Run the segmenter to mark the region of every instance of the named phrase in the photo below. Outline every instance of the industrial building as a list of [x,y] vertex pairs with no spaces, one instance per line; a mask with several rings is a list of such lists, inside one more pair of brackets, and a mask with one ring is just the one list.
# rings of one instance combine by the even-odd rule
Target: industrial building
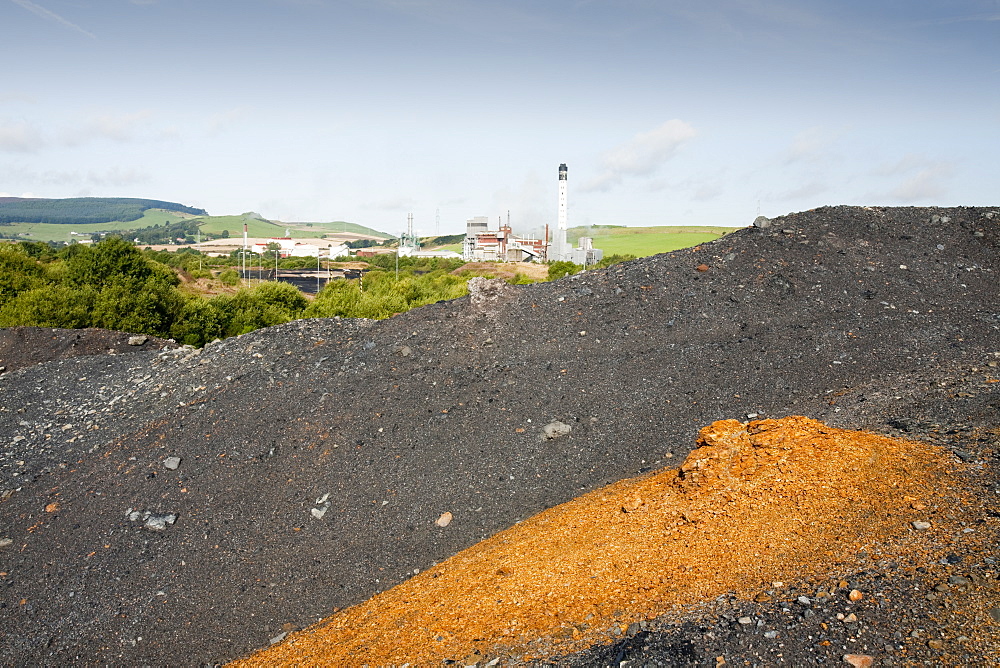
[[345,244],[334,244],[330,243],[326,246],[322,246],[317,243],[307,243],[287,237],[274,237],[267,239],[259,239],[247,244],[248,250],[254,253],[263,253],[268,250],[268,246],[273,243],[279,245],[278,254],[281,258],[294,257],[314,257],[321,256],[331,258],[348,255],[351,249]]
[[[488,217],[480,216],[468,219],[462,257],[467,261],[569,261],[586,266],[595,264],[603,258],[603,251],[593,247],[593,240],[588,237],[581,237],[578,247],[573,248],[567,240],[568,221],[567,200],[568,170],[566,164],[561,164],[559,168],[557,225],[551,240],[519,236],[514,234],[510,225],[509,216],[506,225],[499,221],[496,229],[490,229]],[[546,225],[546,238],[549,229]]]
[[399,257],[425,258],[439,258],[456,259],[462,257],[457,253],[453,251],[443,250],[421,250],[419,239],[414,232],[413,219],[413,213],[408,214],[407,231],[400,236],[397,252]]
[[514,235],[509,221],[505,224],[498,222],[498,228],[490,231],[488,218],[483,215],[467,220],[467,230],[463,246],[463,259],[467,261],[545,261],[545,240]]

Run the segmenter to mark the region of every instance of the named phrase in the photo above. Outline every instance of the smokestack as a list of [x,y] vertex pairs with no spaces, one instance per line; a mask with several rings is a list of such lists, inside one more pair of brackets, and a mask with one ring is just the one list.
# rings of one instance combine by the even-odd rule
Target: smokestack
[[558,216],[558,229],[562,231],[567,230],[567,180],[568,172],[567,165],[564,163],[559,165],[559,183]]

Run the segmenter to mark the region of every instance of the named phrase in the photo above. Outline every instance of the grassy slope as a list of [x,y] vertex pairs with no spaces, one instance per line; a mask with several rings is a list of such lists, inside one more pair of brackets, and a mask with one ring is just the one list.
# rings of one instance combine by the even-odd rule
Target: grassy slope
[[202,232],[218,235],[224,230],[228,230],[231,238],[242,236],[243,222],[247,223],[249,237],[280,237],[289,236],[293,238],[313,238],[342,232],[384,238],[390,236],[359,224],[340,221],[321,223],[283,222],[279,221],[271,222],[239,215],[213,216],[199,218]]
[[296,229],[304,233],[300,236],[307,237],[318,236],[317,231],[326,234],[349,233],[381,238],[389,238],[393,236],[356,223],[342,221],[334,221],[330,222],[314,222],[310,223],[298,222],[280,223],[292,229],[294,237]]
[[738,228],[699,226],[657,226],[648,227],[575,228],[569,232],[569,238],[575,242],[582,236],[589,235],[594,239],[594,246],[603,250],[605,255],[618,254],[630,254],[638,256],[646,256],[694,246],[716,239]]
[[170,223],[192,217],[186,214],[180,214],[159,209],[150,209],[145,211],[143,217],[134,221],[85,224],[20,223],[0,226],[0,233],[7,234],[15,234],[23,238],[34,241],[65,241],[82,237],[69,234],[75,232],[86,238],[92,233],[111,230],[138,229]]
[[230,237],[241,237],[243,233],[243,223],[247,223],[249,237],[279,237],[284,236],[285,228],[259,219],[246,217],[242,215],[230,215],[228,216],[209,216],[196,219],[203,234],[219,235],[224,230],[228,230]]

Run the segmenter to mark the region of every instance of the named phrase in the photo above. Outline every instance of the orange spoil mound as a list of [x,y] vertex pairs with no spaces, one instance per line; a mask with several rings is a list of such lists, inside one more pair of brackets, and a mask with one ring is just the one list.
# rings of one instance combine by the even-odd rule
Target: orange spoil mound
[[926,444],[837,429],[804,417],[744,422],[722,420],[702,429],[696,448],[681,467],[611,485],[544,512],[486,540],[398,586],[236,663],[249,666],[438,664],[445,659],[484,662],[495,656],[559,655],[607,640],[609,630],[734,592],[746,597],[777,580],[799,580],[849,569],[858,550],[897,555],[915,551],[941,527],[917,533],[909,523],[930,518],[937,497],[959,494],[959,482],[942,450]]

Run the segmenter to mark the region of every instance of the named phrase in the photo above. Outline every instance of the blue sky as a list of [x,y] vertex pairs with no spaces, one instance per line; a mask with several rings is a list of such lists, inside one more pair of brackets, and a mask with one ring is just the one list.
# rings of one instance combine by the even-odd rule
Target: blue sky
[[253,211],[285,221],[349,220],[398,234],[411,211],[420,234],[461,232],[469,216],[510,217],[517,231],[555,223],[558,164],[569,164],[569,224],[674,225],[746,225],[759,213],[770,216],[831,204],[896,205],[999,205],[1000,194],[1000,0],[795,1],[787,0],[513,0],[0,0],[2,76],[0,80],[0,193],[21,197],[130,196],[179,201],[219,215]]

